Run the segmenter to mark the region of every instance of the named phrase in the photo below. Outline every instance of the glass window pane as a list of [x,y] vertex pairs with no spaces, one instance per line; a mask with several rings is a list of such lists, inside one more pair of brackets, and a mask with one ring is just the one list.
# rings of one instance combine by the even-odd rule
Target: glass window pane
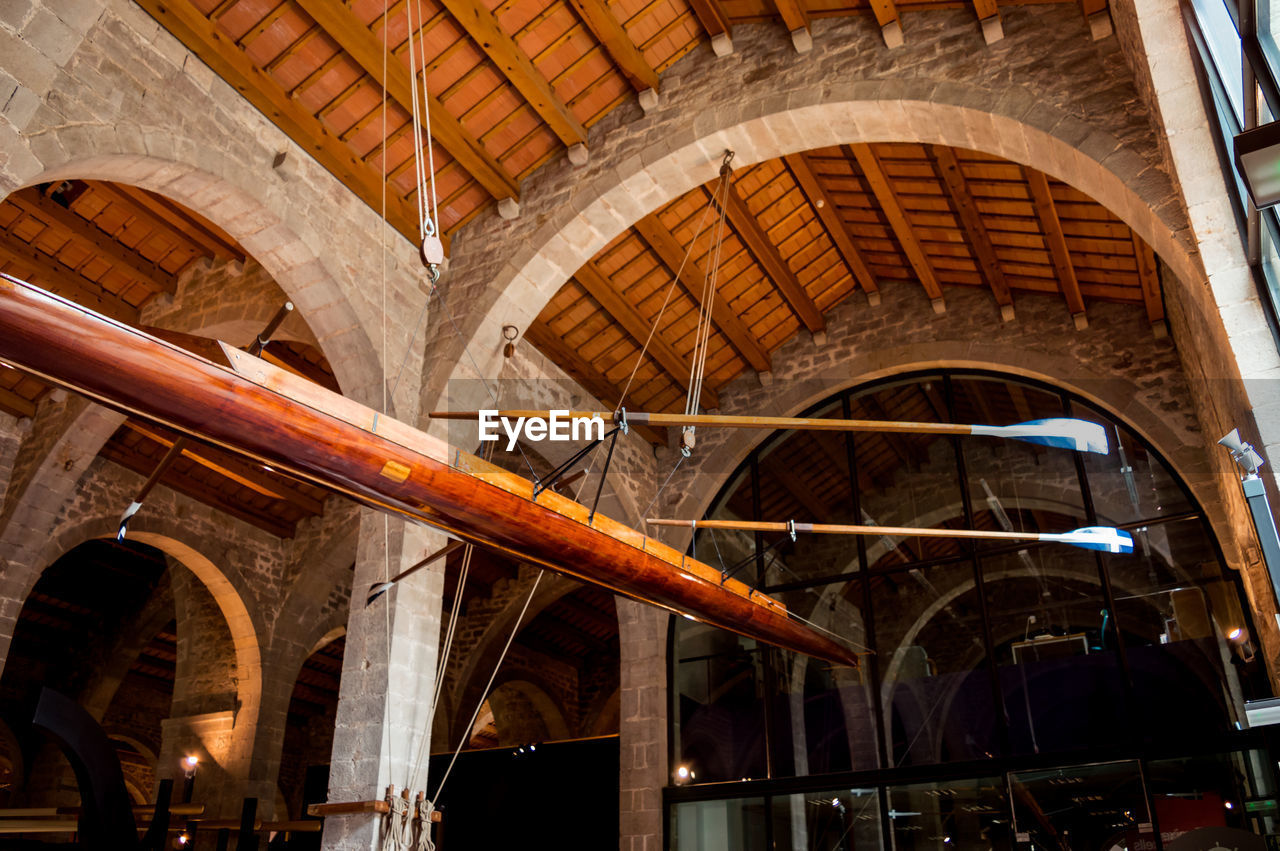
[[1011,839],[1011,817],[1004,779],[999,777],[888,787],[887,792],[894,849],[898,851],[952,851],[988,851],[993,848],[1009,848]]
[[[693,534],[694,556],[701,561],[724,572],[731,572],[735,578],[752,585],[757,581],[757,569],[754,560],[756,538],[754,533],[732,530],[717,530],[697,529]],[[753,520],[753,484],[750,464],[744,464],[723,488],[720,496],[705,516],[706,519],[727,520]]]
[[1155,848],[1154,832],[1147,805],[1143,780],[1139,764],[1133,760],[1039,771],[1012,772],[1008,778],[1014,805],[1016,841],[1036,848],[1107,849],[1114,848]]
[[767,837],[766,806],[763,798],[747,798],[679,803],[672,810],[670,833],[670,848],[677,851],[764,851],[768,846]]
[[[781,772],[779,766],[791,764],[797,776],[852,770],[870,770],[880,767],[873,706],[874,688],[870,680],[870,666],[864,663],[859,669],[833,667],[794,653],[780,653],[775,657],[779,664],[777,691],[781,696],[774,704],[775,775]],[[868,641],[863,613],[863,585],[858,581],[788,592],[778,596],[788,610],[833,633],[858,650],[865,650]]]
[[982,571],[1002,694],[1009,719],[1011,748],[1018,753],[1058,752],[1123,741],[1129,736],[1126,691],[1116,648],[1116,640],[1093,553],[1064,546],[1047,546],[982,559]]
[[[964,525],[963,505],[952,439],[935,435],[910,435],[863,433],[854,435],[861,494],[862,524],[885,526],[959,527]],[[852,418],[861,419],[936,423],[948,421],[942,379],[915,379],[880,386],[858,394],[851,400]],[[888,567],[924,559],[963,554],[963,547],[951,538],[908,538],[883,536],[867,538],[868,560],[872,566]]]
[[886,730],[891,746],[893,766],[925,764],[959,760],[991,758],[998,752],[998,730],[972,567],[966,564],[920,569],[870,577]]
[[[785,433],[762,449],[758,457],[761,485],[761,520],[783,522],[790,520],[829,524],[846,524],[854,522],[853,499],[845,434],[839,432],[793,431]],[[796,580],[845,574],[859,569],[856,540],[848,535],[802,534],[794,543],[785,535],[772,534],[764,536],[764,546],[776,544],[765,557],[765,585],[772,585],[792,582]],[[811,416],[818,418],[842,418],[842,408],[837,401]]]
[[1081,453],[1098,522],[1103,525],[1117,525],[1191,511],[1192,506],[1186,494],[1168,469],[1150,453],[1143,442],[1129,429],[1112,423],[1099,412],[1080,404],[1072,404],[1073,415],[1107,424],[1110,449],[1109,454]]
[[[1204,835],[1215,829],[1231,828],[1261,835],[1271,833],[1270,824],[1274,822],[1273,808],[1264,805],[1254,791],[1258,786],[1250,781],[1254,768],[1262,766],[1257,753],[1241,752],[1203,755],[1185,758],[1153,761],[1147,765],[1150,789],[1163,841],[1167,844],[1187,834]],[[1248,805],[1251,798],[1256,802],[1252,808]]]
[[[1008,439],[975,436],[962,441],[969,494],[974,512],[974,526],[979,529],[995,531],[1060,532],[1087,525],[1073,451]],[[958,422],[1000,426],[1064,416],[1062,399],[1056,394],[999,379],[958,377],[952,381]]]
[[[1227,731],[1243,720],[1242,701],[1266,694],[1256,641],[1244,616],[1244,605],[1234,583],[1225,581],[1215,553],[1199,519],[1158,525],[1137,532],[1138,549],[1134,555],[1106,557],[1115,596],[1118,622],[1123,634],[1135,690],[1143,707],[1145,737],[1177,744],[1189,726],[1206,731]],[[1180,708],[1175,717],[1160,709],[1175,701]]]
[[1244,123],[1243,106],[1244,89],[1242,75],[1242,58],[1239,33],[1223,0],[1192,0],[1192,6],[1198,23],[1204,35],[1212,62],[1232,107],[1237,122],[1241,127]]
[[881,842],[879,798],[877,789],[842,789],[815,793],[780,796],[772,799],[773,817],[773,850],[778,851],[847,851],[851,849],[879,849],[884,847]]
[[761,697],[763,686],[761,651],[754,640],[678,617],[672,714],[676,728],[677,766],[692,772],[687,782],[698,783],[764,777],[766,773],[764,719]]

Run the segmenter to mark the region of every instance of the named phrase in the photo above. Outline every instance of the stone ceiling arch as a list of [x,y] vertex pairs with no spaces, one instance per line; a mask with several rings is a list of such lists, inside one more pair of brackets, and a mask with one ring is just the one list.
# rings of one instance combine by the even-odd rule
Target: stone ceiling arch
[[[49,130],[71,154],[27,178],[24,186],[66,179],[93,179],[133,185],[163,195],[212,221],[237,240],[293,301],[315,334],[340,383],[355,398],[365,402],[381,402],[378,352],[348,293],[357,292],[355,284],[330,270],[337,258],[323,259],[313,245],[323,245],[333,237],[309,231],[313,226],[289,209],[298,200],[281,191],[262,191],[262,181],[253,184],[242,165],[218,153],[216,146],[203,145],[190,159],[208,164],[203,168],[184,161],[120,150],[121,142],[113,127],[76,127]],[[184,140],[175,138],[170,147],[185,149]],[[354,275],[354,268],[343,270]]]
[[[1181,287],[1205,279],[1174,188],[1161,168],[1150,163],[1139,147],[1048,103],[1037,103],[1034,91],[1000,91],[956,82],[869,80],[792,92],[785,97],[757,100],[743,108],[751,113],[686,110],[670,112],[639,137],[599,155],[617,164],[575,184],[569,198],[537,218],[537,229],[527,234],[509,259],[486,281],[468,271],[466,246],[460,246],[453,261],[459,270],[447,283],[474,293],[483,290],[467,341],[482,370],[495,371],[503,324],[527,328],[560,286],[614,237],[646,215],[693,188],[716,178],[725,149],[735,150],[735,168],[817,148],[843,144],[900,142],[943,145],[978,151],[1032,167],[1087,194],[1123,220],[1169,265]],[[440,400],[448,387],[444,379],[474,377],[471,363],[454,343],[447,374],[433,373],[426,397]],[[483,250],[491,237],[477,232],[477,248]],[[516,241],[517,233],[493,234],[493,238]]]

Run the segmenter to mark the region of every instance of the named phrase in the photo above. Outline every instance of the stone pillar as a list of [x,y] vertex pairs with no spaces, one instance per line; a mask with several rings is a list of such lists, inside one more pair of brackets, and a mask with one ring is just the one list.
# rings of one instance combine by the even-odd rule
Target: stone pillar
[[664,828],[661,791],[668,781],[666,652],[669,614],[664,610],[619,597],[616,602],[618,615],[621,665],[620,756],[620,851],[661,851]]
[[31,418],[18,419],[0,411],[0,510],[3,510],[6,493],[20,446],[24,437],[31,429]]
[[[400,789],[410,782],[420,759],[425,763],[431,745],[422,741],[431,731],[430,704],[433,696],[440,635],[444,568],[443,559],[405,580],[373,604],[365,606],[369,586],[405,569],[446,543],[441,533],[369,510],[362,510],[358,548],[331,763],[328,798],[331,803],[382,799],[389,783]],[[381,816],[360,815],[326,818],[322,847],[326,851],[367,851],[378,848]],[[425,765],[417,773],[415,790],[426,784]]]

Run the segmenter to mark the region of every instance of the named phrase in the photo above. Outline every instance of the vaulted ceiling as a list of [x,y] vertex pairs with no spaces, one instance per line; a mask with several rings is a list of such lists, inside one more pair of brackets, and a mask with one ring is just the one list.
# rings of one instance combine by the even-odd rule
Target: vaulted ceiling
[[[201,259],[246,261],[245,251],[216,225],[187,209],[151,192],[120,184],[76,180],[30,187],[11,194],[0,206],[0,270],[139,328],[141,310],[157,296],[175,293],[179,275]],[[190,442],[160,480],[169,487],[278,536],[291,537],[298,521],[322,514],[328,492],[266,470],[218,448]],[[101,456],[143,476],[150,476],[179,435],[131,416],[101,450]],[[0,410],[21,417],[30,417],[53,388],[32,375],[0,363]],[[335,390],[337,386],[324,355],[306,343],[275,340],[262,354],[266,359]],[[148,329],[182,345],[188,341],[158,329]]]
[[[991,295],[991,323],[1015,320],[1017,299],[1026,294],[1053,294],[1079,329],[1087,326],[1089,302],[1106,301],[1139,305],[1157,334],[1165,333],[1161,286],[1154,254],[1118,217],[1082,193],[1029,167],[980,153],[941,146],[877,144],[821,149],[765,162],[733,172],[726,203],[713,201],[719,181],[692,190],[644,218],[609,243],[556,293],[524,336],[608,405],[617,405],[635,368],[627,406],[643,411],[681,410],[688,390],[706,276],[717,273],[701,408],[718,408],[718,389],[744,371],[770,372],[772,353],[798,332],[823,333],[826,312],[860,290],[874,309],[883,287],[917,287],[938,313],[945,311],[947,291],[980,288]],[[723,205],[725,225],[722,242],[717,222]]]
[[[999,21],[998,0],[622,0],[507,0],[499,3],[458,0],[138,0],[143,7],[217,73],[374,209],[381,210],[383,187],[387,189],[387,218],[405,235],[417,242],[413,69],[424,69],[426,106],[417,111],[430,123],[441,228],[447,237],[495,200],[519,199],[520,181],[567,148],[584,155],[590,127],[641,92],[661,89],[660,73],[708,39],[721,51],[736,26],[763,21],[807,35],[812,18],[858,15],[873,16],[882,27],[894,27],[902,11],[971,7],[979,21]],[[1079,0],[1086,17],[1105,7],[1105,0]]]

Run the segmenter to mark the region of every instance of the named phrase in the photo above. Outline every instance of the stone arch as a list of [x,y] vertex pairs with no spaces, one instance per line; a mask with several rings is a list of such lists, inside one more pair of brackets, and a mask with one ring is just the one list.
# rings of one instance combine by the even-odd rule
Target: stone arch
[[[236,175],[238,165],[214,147],[202,146],[213,170],[170,159],[122,151],[114,127],[80,126],[67,138],[58,140],[66,149],[84,151],[29,176],[24,185],[67,179],[94,179],[134,185],[168,197],[214,222],[238,241],[298,307],[311,326],[342,387],[362,401],[381,401],[378,365],[382,360],[346,294],[350,289],[330,272],[287,213],[287,197],[260,199],[247,174]],[[68,135],[64,131],[50,130],[56,136]]]
[[[785,98],[757,98],[749,101],[751,114],[728,110],[666,112],[635,138],[622,142],[628,149],[606,155],[615,165],[595,180],[578,179],[573,202],[548,210],[525,248],[506,263],[486,285],[483,309],[468,342],[499,340],[502,324],[527,327],[562,284],[602,247],[637,220],[689,190],[715,178],[725,149],[735,150],[735,168],[820,147],[851,143],[906,142],[962,147],[1028,165],[1077,188],[1120,217],[1167,262],[1182,287],[1191,287],[1206,277],[1191,245],[1180,205],[1169,203],[1175,192],[1165,173],[1134,146],[1105,129],[1037,99],[1035,92],[1017,86],[1006,92],[954,81],[862,80],[850,83],[831,83],[786,92]],[[459,378],[470,369],[459,360],[450,377]],[[429,394],[444,393],[444,385],[424,388]],[[990,104],[990,109],[973,108],[972,103]],[[489,355],[494,346],[478,346]]]
[[[130,526],[129,539],[152,546],[187,568],[210,593],[225,618],[236,654],[238,716],[252,723],[256,721],[261,700],[262,682],[262,638],[266,632],[244,578],[233,565],[217,565],[197,549],[181,540],[190,534],[178,521],[163,517],[144,517],[139,515]],[[82,522],[47,541],[37,560],[38,564],[51,564],[56,557],[89,540],[114,537],[119,517],[102,516]],[[34,571],[20,597],[25,600],[38,579],[41,571]]]
[[[500,743],[515,745],[532,742],[570,739],[570,730],[561,708],[552,697],[549,688],[525,672],[497,681],[488,698],[500,737]],[[545,735],[535,735],[533,726],[527,724],[511,729],[519,723],[513,707],[532,709]]]
[[533,621],[542,611],[561,598],[573,593],[580,585],[577,581],[549,571],[543,576],[518,626],[515,621],[520,616],[536,573],[531,573],[510,592],[504,605],[494,613],[480,635],[466,651],[465,656],[456,647],[449,663],[459,665],[454,680],[452,704],[459,714],[449,719],[450,741],[457,741],[471,732],[465,727],[470,717],[485,697],[484,690],[512,630],[517,627],[522,628]]

